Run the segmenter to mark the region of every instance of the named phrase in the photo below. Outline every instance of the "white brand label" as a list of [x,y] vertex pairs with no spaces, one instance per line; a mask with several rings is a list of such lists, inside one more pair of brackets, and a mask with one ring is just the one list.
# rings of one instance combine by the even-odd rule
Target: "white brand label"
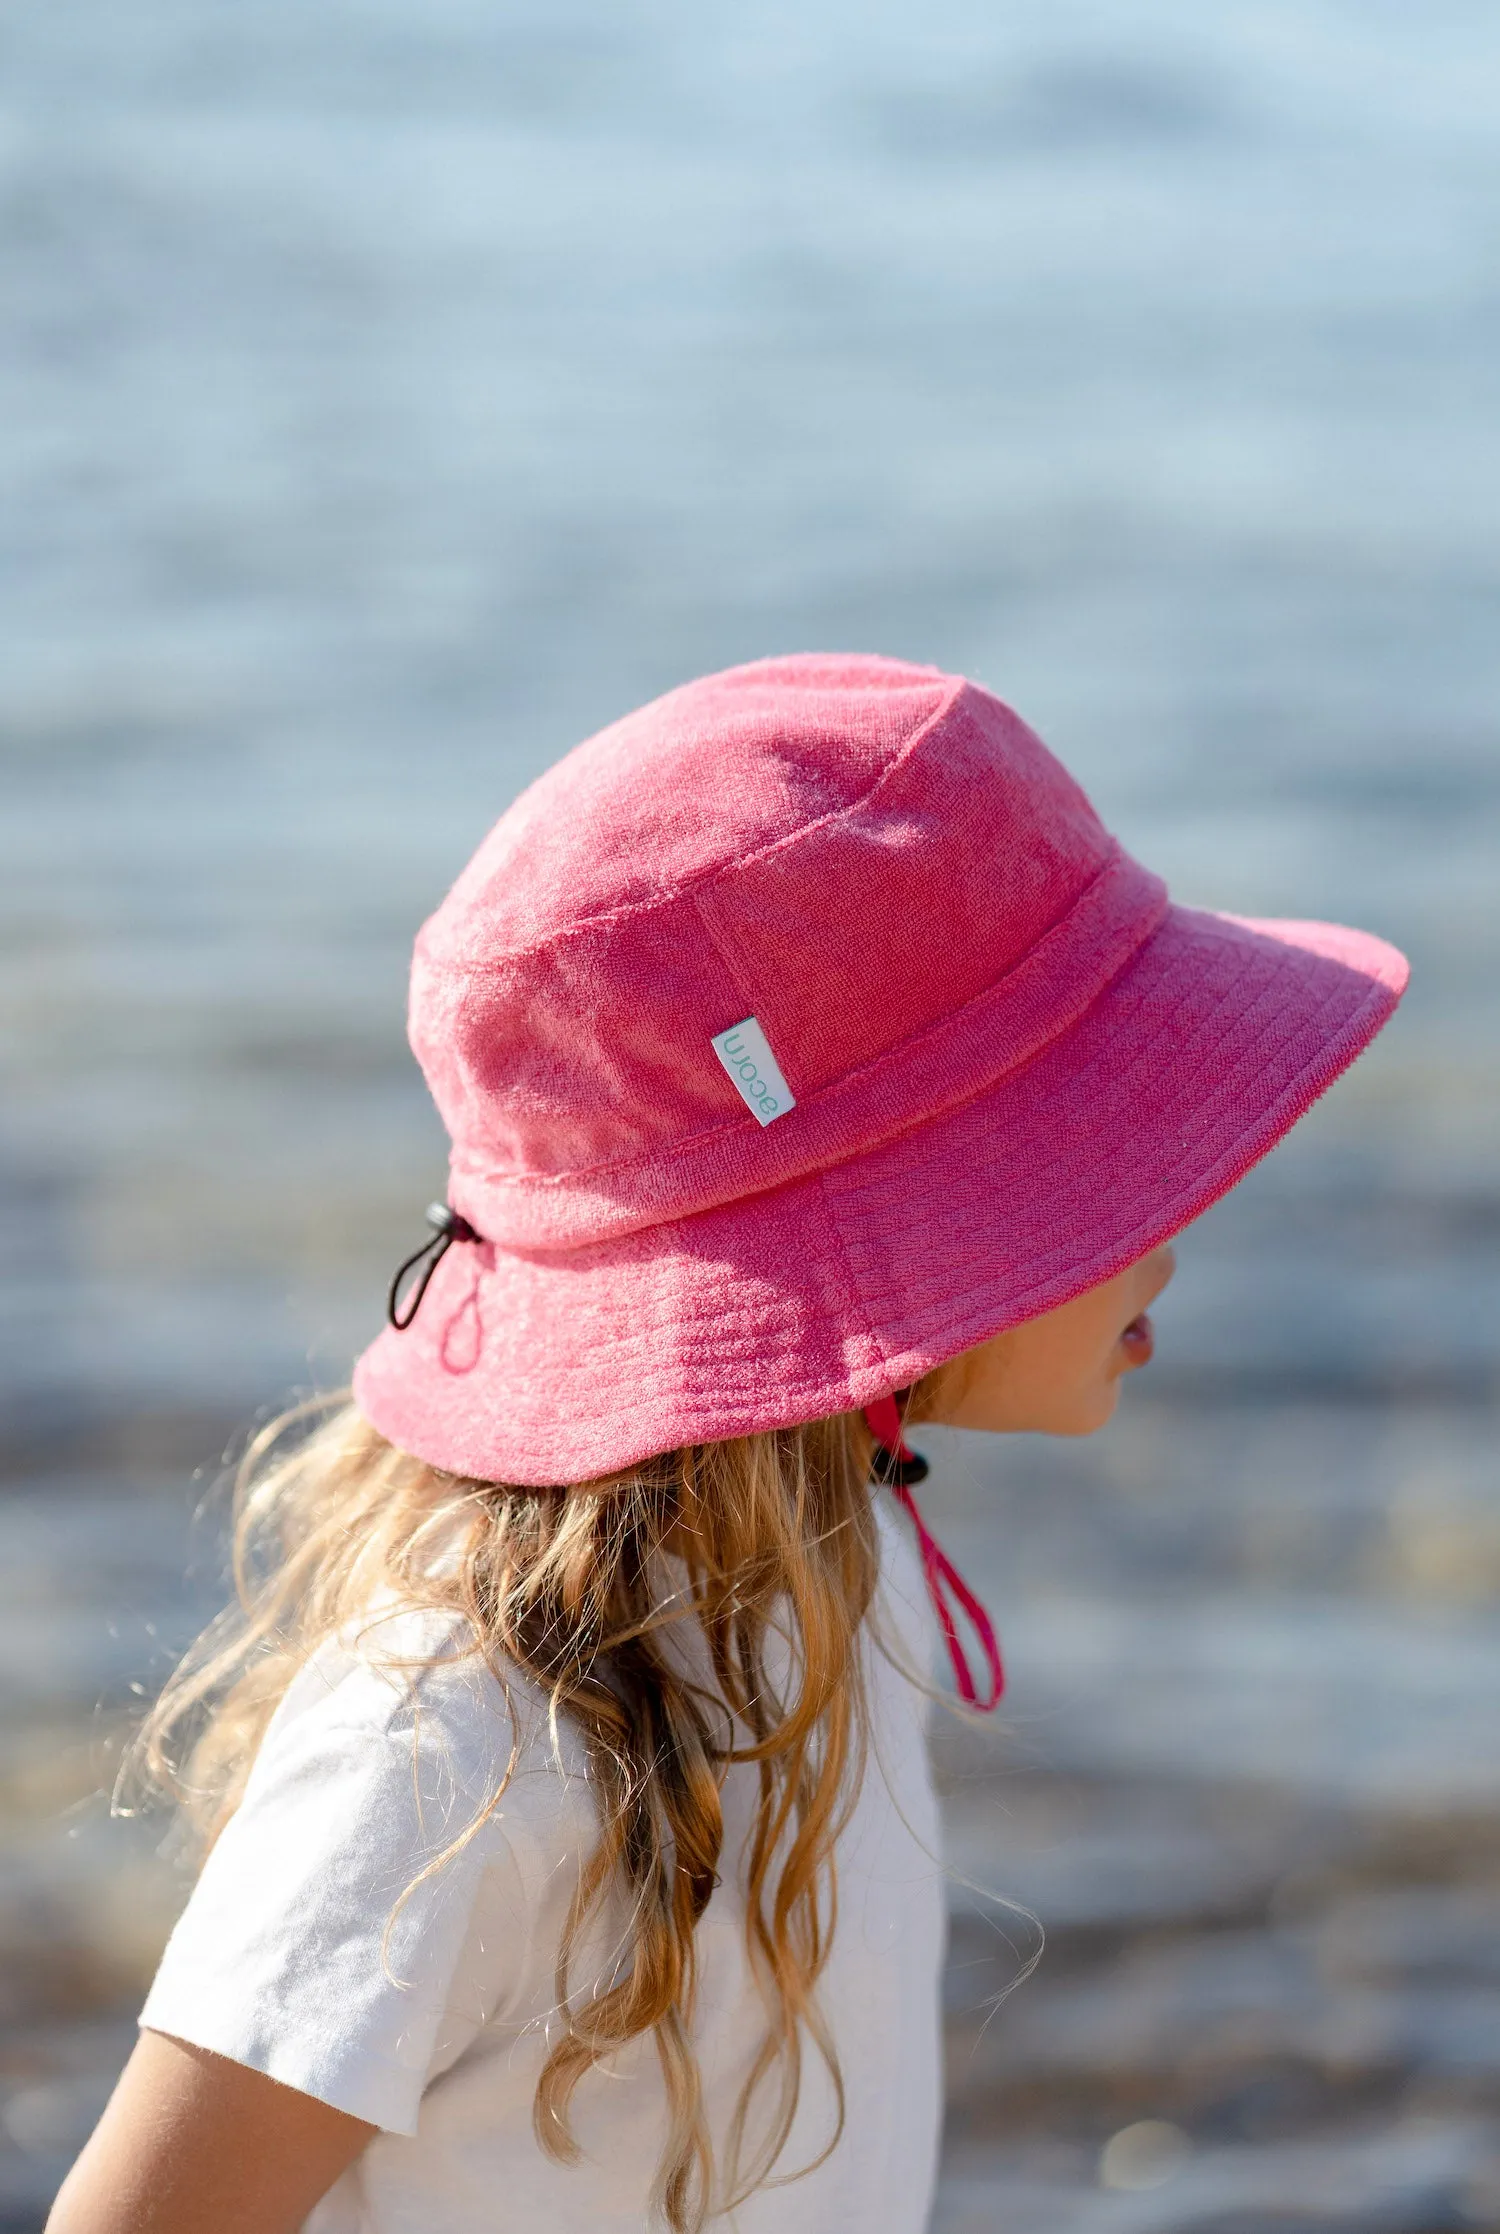
[[714,1051],[739,1093],[763,1127],[795,1106],[794,1098],[780,1070],[765,1035],[755,1016],[712,1038]]

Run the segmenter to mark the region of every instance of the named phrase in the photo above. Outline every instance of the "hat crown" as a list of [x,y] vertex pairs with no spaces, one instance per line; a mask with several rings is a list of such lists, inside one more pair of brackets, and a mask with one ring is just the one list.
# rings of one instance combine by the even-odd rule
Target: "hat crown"
[[[453,1139],[453,1201],[487,1237],[516,1246],[578,1246],[779,1183],[932,1113],[923,1078],[936,1062],[947,1101],[979,1088],[1068,1024],[1161,918],[1165,890],[1123,855],[1072,778],[1009,707],[966,679],[887,659],[810,655],[755,663],[684,686],[599,733],[545,774],[501,818],[418,939],[411,1004],[411,1039]],[[762,1130],[714,1055],[714,1037],[754,1016],[797,1103]]]
[[580,744],[541,775],[498,820],[423,932],[424,944],[478,957],[532,944],[613,909],[647,905],[806,826],[854,807],[961,682],[936,670],[882,658],[834,659],[806,656],[768,660],[694,680],[637,709]]

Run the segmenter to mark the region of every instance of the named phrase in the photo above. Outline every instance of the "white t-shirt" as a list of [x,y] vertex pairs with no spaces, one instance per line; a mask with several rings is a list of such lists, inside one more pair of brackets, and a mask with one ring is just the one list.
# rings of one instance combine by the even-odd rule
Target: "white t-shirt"
[[[400,1901],[416,1874],[472,1822],[510,1756],[513,1713],[489,1671],[460,1663],[413,1681],[352,1652],[323,1652],[297,1678],[269,1727],[239,1810],[215,1846],[167,1949],[140,2022],[266,2073],[381,2129],[306,2221],[306,2234],[641,2234],[665,2129],[665,2094],[653,2039],[641,2037],[581,2081],[571,2108],[583,2161],[563,2166],[541,2152],[531,2128],[534,2090],[556,2029],[555,1958],[571,1893],[597,1832],[581,1743],[564,1725],[556,1751],[540,1698],[519,1681],[510,1686],[520,1753],[499,1808],[460,1851]],[[732,2214],[738,2234],[922,2234],[930,2209],[940,2108],[938,2000],[944,1909],[922,1695],[874,1646],[866,1646],[874,1739],[869,1770],[838,1852],[838,1926],[818,1997],[837,2046],[845,2089],[845,2132],[826,2162],[803,2179],[759,2191]],[[711,2131],[721,2148],[749,2062],[764,2033],[764,2005],[747,1963],[739,1860],[756,1801],[756,1771],[736,1765],[725,1780],[722,1878],[696,1931],[700,1991],[694,2033]],[[929,1665],[921,1571],[900,1523],[882,1510],[882,1618],[912,1663]],[[797,2120],[778,2175],[814,2159],[832,2131],[832,2095],[820,2058],[808,2044]],[[616,1919],[604,1914],[574,1976],[605,1975]],[[404,1628],[382,1624],[380,1652],[434,1650],[433,1631]]]

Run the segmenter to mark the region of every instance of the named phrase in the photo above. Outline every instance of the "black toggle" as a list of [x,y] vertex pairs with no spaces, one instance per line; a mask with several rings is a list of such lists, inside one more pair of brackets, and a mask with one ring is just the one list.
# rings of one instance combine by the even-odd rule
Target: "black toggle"
[[[401,1264],[393,1278],[388,1295],[388,1317],[390,1326],[404,1332],[412,1323],[420,1307],[433,1274],[447,1249],[456,1242],[477,1242],[481,1237],[463,1216],[443,1202],[428,1205],[425,1216],[434,1234]],[[402,1284],[420,1263],[424,1266],[403,1306]]]
[[873,1449],[871,1469],[874,1480],[885,1486],[910,1487],[925,1480],[930,1473],[929,1461],[919,1453],[913,1452],[905,1459],[877,1441]]

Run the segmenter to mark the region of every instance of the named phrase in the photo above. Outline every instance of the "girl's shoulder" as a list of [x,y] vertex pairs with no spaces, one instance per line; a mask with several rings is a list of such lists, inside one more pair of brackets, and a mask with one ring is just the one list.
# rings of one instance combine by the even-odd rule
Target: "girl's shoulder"
[[147,2026],[250,2066],[386,2130],[414,2134],[424,2087],[487,2025],[530,2010],[550,1969],[555,1910],[594,1841],[587,1786],[561,1748],[552,1748],[531,1690],[474,1654],[462,1623],[446,1615],[385,1611],[326,1641],[299,1670],[266,1730],[237,1809],[214,1844],[169,1945],[141,2019]]
[[452,1826],[492,1808],[494,1833],[527,1847],[591,1828],[592,1811],[583,1745],[565,1719],[550,1717],[545,1692],[521,1669],[483,1653],[464,1617],[448,1610],[385,1606],[322,1643],[295,1675],[266,1730],[245,1793],[253,1803],[267,1784],[338,1771],[345,1783],[402,1788],[413,1795],[420,1816]]
[[[334,1787],[360,1794],[370,1808],[403,1816],[413,1795],[419,1819],[452,1827],[484,1813],[492,1834],[518,1845],[522,1862],[549,1860],[593,1837],[597,1826],[586,1744],[571,1716],[551,1713],[547,1690],[519,1666],[480,1644],[469,1621],[457,1610],[385,1602],[321,1643],[293,1678],[265,1732],[246,1787],[245,1804],[265,1806],[277,1787],[283,1807],[300,1791],[313,1804],[325,1804]],[[881,1719],[931,1679],[931,1633],[920,1566],[908,1530],[882,1497],[877,1506],[882,1586],[872,1613],[868,1675]],[[697,1637],[673,1628],[672,1645],[698,1674]]]

